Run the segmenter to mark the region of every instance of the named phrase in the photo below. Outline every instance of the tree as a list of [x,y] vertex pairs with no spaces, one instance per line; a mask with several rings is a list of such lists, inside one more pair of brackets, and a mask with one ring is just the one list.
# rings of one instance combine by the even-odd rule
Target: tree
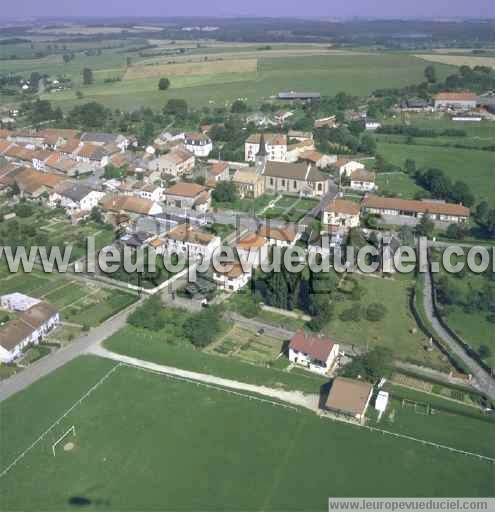
[[436,83],[437,79],[436,75],[436,71],[433,65],[428,65],[425,69],[424,71],[424,75],[427,81],[431,84]]
[[158,88],[160,91],[164,91],[169,89],[170,85],[170,82],[168,78],[160,78],[159,82],[158,83]]
[[232,105],[231,108],[231,112],[234,113],[244,113],[248,111],[249,110],[248,106],[245,101],[239,100],[235,100]]
[[182,99],[169,99],[164,109],[164,114],[168,114],[173,115],[184,117],[187,115],[188,110],[188,106],[186,101]]
[[405,225],[401,225],[398,231],[399,238],[402,245],[410,247],[414,247],[414,231],[411,226]]
[[94,81],[92,69],[85,67],[83,70],[82,75],[83,73],[83,84],[86,85],[91,85],[93,82]]
[[383,319],[387,311],[385,306],[380,303],[371,303],[366,309],[366,318],[368,321],[377,322]]
[[468,232],[468,227],[462,224],[450,224],[447,228],[446,233],[447,237],[451,239],[458,240],[463,240],[466,236]]
[[429,215],[425,214],[421,218],[420,222],[416,225],[415,231],[418,236],[425,236],[429,238],[433,235],[434,230],[435,226],[434,222],[430,219]]
[[411,176],[415,174],[416,170],[417,169],[415,160],[409,159],[408,158],[405,162],[404,167],[405,172]]
[[478,350],[478,354],[481,359],[487,359],[492,356],[492,351],[490,347],[484,344],[481,344]]
[[367,154],[374,155],[376,151],[376,143],[375,139],[372,134],[366,133],[361,136],[361,139],[359,149],[362,152]]
[[220,203],[226,203],[235,201],[237,198],[237,190],[235,185],[233,182],[225,181],[219,181],[216,186],[212,193],[212,196],[214,200]]
[[166,323],[165,319],[162,314],[162,307],[158,296],[153,296],[135,310],[128,318],[128,322],[131,326],[157,331],[165,327]]
[[383,377],[389,377],[393,370],[393,355],[391,351],[382,347],[378,347],[371,350],[366,354],[354,357],[352,361],[343,367],[342,375],[352,378],[360,378],[372,383],[376,382]]
[[96,223],[101,224],[103,223],[103,216],[101,210],[101,209],[96,206],[91,209],[90,216],[89,215],[90,220]]

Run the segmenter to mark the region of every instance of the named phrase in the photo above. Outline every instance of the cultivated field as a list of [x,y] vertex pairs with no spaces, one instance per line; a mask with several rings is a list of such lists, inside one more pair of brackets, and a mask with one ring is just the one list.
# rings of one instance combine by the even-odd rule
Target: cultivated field
[[[231,394],[223,390],[208,388],[122,366],[109,373],[115,363],[86,357],[73,362],[31,388],[1,404],[2,419],[1,430],[2,449],[0,465],[3,469],[66,412],[65,417],[2,478],[2,506],[9,510],[59,510],[71,508],[118,510],[326,510],[328,496],[493,496],[493,464],[401,439],[395,439],[348,425],[321,419],[314,415]],[[68,437],[58,446],[55,457],[51,451],[52,443],[73,424],[77,435]],[[98,386],[88,395],[88,390],[99,381]]]
[[257,66],[257,59],[240,59],[235,61],[223,60],[204,62],[198,62],[174,64],[146,65],[138,65],[128,68],[124,76],[124,80],[142,79],[146,78],[183,76],[221,74],[236,73],[245,73],[256,72]]
[[428,54],[416,54],[415,56],[426,61],[456,66],[464,66],[464,65],[472,67],[477,66],[495,67],[495,57],[488,57],[461,55],[450,55]]

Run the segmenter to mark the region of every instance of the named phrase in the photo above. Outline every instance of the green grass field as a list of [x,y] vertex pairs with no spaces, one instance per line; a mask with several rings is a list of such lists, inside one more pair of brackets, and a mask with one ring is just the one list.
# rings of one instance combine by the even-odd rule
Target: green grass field
[[[424,350],[426,340],[417,325],[410,311],[408,300],[409,289],[415,283],[405,276],[394,276],[394,280],[388,279],[360,276],[356,274],[351,279],[357,282],[361,290],[361,296],[359,302],[348,299],[336,303],[334,318],[330,321],[325,329],[326,333],[343,342],[371,348],[378,346],[389,348],[399,359],[410,360],[440,368],[447,369],[445,363],[441,360],[438,352],[428,352]],[[355,304],[360,304],[363,308],[372,303],[382,303],[386,308],[386,314],[382,320],[375,322],[368,321],[363,317],[357,321],[340,319],[340,315]],[[346,277],[344,283],[350,280]]]
[[415,160],[418,167],[441,168],[453,181],[460,180],[465,181],[471,188],[476,197],[477,201],[486,200],[493,204],[495,200],[495,189],[493,182],[495,163],[495,157],[494,152],[446,147],[385,143],[378,142],[378,151],[387,160],[394,164],[403,166],[406,159]]
[[[88,510],[299,510],[327,510],[328,496],[492,496],[494,492],[494,466],[476,459],[366,431],[349,425],[323,420],[308,412],[299,412],[232,395],[218,389],[210,389],[121,366],[75,408],[1,480],[2,509],[11,510],[65,510],[78,506]],[[23,392],[1,404],[2,469],[30,444],[111,368],[114,363],[87,357],[75,361]],[[78,435],[66,440],[75,443],[72,451],[64,451],[62,442],[55,457],[50,453],[53,440],[73,424]]]
[[378,173],[376,181],[379,191],[386,194],[407,199],[412,199],[418,191],[422,190],[407,174],[401,173],[388,174]]
[[[43,95],[57,106],[67,109],[81,102],[96,100],[112,108],[133,109],[143,106],[155,108],[166,103],[169,98],[183,98],[194,106],[223,105],[239,98],[246,98],[252,103],[264,97],[268,97],[285,90],[316,90],[325,95],[333,95],[340,91],[358,95],[368,94],[375,89],[386,87],[399,87],[422,81],[425,62],[411,55],[395,54],[378,54],[314,55],[290,57],[264,58],[260,52],[257,72],[247,73],[227,73],[215,75],[171,77],[171,88],[166,91],[158,91],[156,78],[125,81],[108,84],[103,83],[104,78],[122,75],[125,70],[125,54],[110,49],[95,57],[78,57],[66,65],[46,62],[43,66],[47,73],[64,73],[76,81],[76,86],[73,90]],[[80,87],[81,71],[86,65],[95,70],[95,85]],[[6,61],[6,69],[27,74],[34,69],[21,61]],[[455,68],[439,63],[436,67],[439,77],[445,76]],[[84,98],[79,101],[76,97],[77,88],[83,92]],[[239,51],[239,58],[243,58],[243,53]]]

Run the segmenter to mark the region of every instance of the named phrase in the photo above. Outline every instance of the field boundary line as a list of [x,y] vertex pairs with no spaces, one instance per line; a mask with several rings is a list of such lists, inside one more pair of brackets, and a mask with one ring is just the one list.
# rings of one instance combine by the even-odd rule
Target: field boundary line
[[373,432],[377,432],[394,437],[398,438],[405,439],[440,449],[445,449],[449,451],[464,455],[470,456],[491,462],[495,464],[495,458],[487,456],[472,452],[465,451],[460,449],[451,447],[430,441],[425,440],[404,434],[397,433],[373,427],[367,425],[363,425],[363,427]]
[[107,371],[105,375],[101,378],[92,386],[68,409],[53,423],[30,445],[21,453],[4,469],[0,473],[0,479],[4,476],[21,460],[40,442],[69,414],[99,387],[123,364],[118,362],[117,364]]
[[166,377],[175,380],[183,381],[200,386],[224,392],[252,400],[255,400],[284,408],[298,412],[301,410],[298,407],[280,402],[263,398],[253,395],[242,393],[220,386],[203,382],[198,380],[190,379],[189,378],[158,371],[136,365],[125,363],[121,363],[122,366],[140,370],[144,372]]

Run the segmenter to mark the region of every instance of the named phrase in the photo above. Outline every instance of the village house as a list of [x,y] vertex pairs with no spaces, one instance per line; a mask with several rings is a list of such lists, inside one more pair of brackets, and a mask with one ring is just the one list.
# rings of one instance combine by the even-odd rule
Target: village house
[[359,170],[365,170],[365,165],[359,162],[343,158],[340,159],[336,160],[335,164],[334,164],[338,171],[338,176],[343,176],[350,177],[353,172]]
[[208,177],[207,182],[208,186],[213,186],[220,181],[226,181],[230,179],[230,167],[228,162],[220,161],[214,161],[209,164],[208,171]]
[[258,128],[265,128],[269,126],[274,126],[278,123],[271,119],[268,115],[261,112],[256,112],[246,117],[246,123],[248,124],[252,123]]
[[236,171],[232,179],[232,181],[235,185],[240,198],[242,199],[247,198],[255,199],[265,193],[265,178],[261,175],[253,168],[243,168]]
[[277,125],[278,125],[282,126],[288,119],[294,115],[294,113],[290,111],[279,111],[274,114],[274,119]]
[[291,339],[289,345],[289,358],[290,362],[304,367],[311,371],[321,374],[327,374],[333,368],[337,361],[339,353],[339,345],[327,337],[311,335],[299,330]]
[[105,196],[104,192],[97,191],[82,183],[63,182],[50,193],[48,201],[48,206],[54,208],[59,206],[64,208],[69,215],[82,211],[89,213],[94,207],[98,206],[100,200]]
[[124,136],[120,134],[109,133],[95,132],[85,132],[80,136],[80,140],[84,143],[90,143],[94,145],[101,146],[109,146],[113,145],[119,148],[120,152],[126,150],[130,143],[129,139]]
[[135,191],[135,195],[141,198],[149,200],[156,203],[161,202],[163,199],[164,190],[162,187],[149,183],[147,184],[138,186]]
[[300,237],[302,235],[291,226],[281,227],[274,227],[267,224],[259,226],[258,235],[265,239],[267,245],[272,246],[285,247],[289,247],[295,244]]
[[191,173],[195,165],[195,155],[184,147],[178,146],[166,154],[160,155],[152,160],[148,164],[148,168],[153,171],[160,171],[158,172],[174,176],[180,176]]
[[327,177],[319,171],[316,167],[306,163],[282,163],[269,161],[266,165],[264,173],[265,181],[265,191],[273,193],[291,194],[312,197],[319,197],[323,196],[328,192],[329,184]]
[[68,129],[48,128],[40,131],[39,134],[43,139],[42,146],[45,149],[54,149],[70,140],[79,138],[79,134],[78,130],[72,129]]
[[267,256],[267,243],[266,238],[256,233],[248,232],[237,241],[236,246],[237,255],[239,259],[247,263],[254,268],[258,268]]
[[46,170],[46,163],[48,160],[56,158],[58,154],[54,154],[51,150],[35,150],[32,155],[32,166],[37,170]]
[[248,269],[244,270],[240,262],[234,262],[229,270],[224,271],[213,269],[213,279],[219,289],[235,292],[244,287],[249,281],[252,275],[251,267],[247,265]]
[[60,321],[59,313],[52,305],[45,302],[37,302],[37,303],[22,311],[13,319],[0,326],[0,362],[5,363],[9,363],[21,356],[24,349],[29,346],[39,344],[46,336]]
[[326,206],[323,212],[322,219],[322,226],[328,233],[335,234],[345,234],[351,229],[359,226],[360,220],[360,205],[352,201],[341,199],[335,199]]
[[58,158],[52,155],[45,163],[46,170],[51,172],[69,177],[76,177],[81,176],[86,174],[90,174],[94,171],[93,167],[89,164],[85,162],[79,162],[73,159],[69,158]]
[[299,160],[314,165],[320,169],[324,169],[335,163],[337,159],[336,155],[329,155],[323,154],[318,151],[314,150],[307,150],[302,152],[299,156]]
[[475,93],[467,92],[441,92],[434,96],[434,108],[436,111],[455,110],[471,110],[476,108],[478,98]]
[[288,133],[288,139],[291,140],[295,140],[299,142],[309,141],[313,141],[314,137],[313,138],[313,133],[310,131],[308,132],[296,130],[289,130]]
[[221,238],[204,232],[187,223],[183,223],[176,226],[166,234],[167,253],[187,253],[189,258],[208,257],[212,255],[214,250],[221,245]]
[[164,201],[167,206],[183,209],[195,209],[205,211],[208,209],[210,201],[209,193],[205,187],[195,183],[180,182],[165,190],[164,195]]
[[129,217],[135,217],[141,215],[145,215],[150,216],[162,213],[164,209],[157,203],[149,200],[134,196],[107,194],[100,202],[101,208],[109,214],[113,216],[121,214],[125,214]]
[[166,130],[161,132],[159,136],[153,141],[154,145],[160,148],[171,145],[169,143],[175,143],[183,141],[185,137],[185,132],[178,130]]
[[339,415],[347,416],[363,424],[365,421],[365,415],[373,393],[373,386],[367,382],[340,377],[336,377],[332,383],[328,397],[325,404],[325,409]]
[[468,222],[470,214],[470,209],[460,204],[453,204],[438,200],[410,200],[395,198],[390,198],[371,195],[365,197],[362,203],[362,207],[365,212],[390,217],[383,220],[397,223],[396,216],[402,216],[419,220],[426,214],[432,221],[447,223],[464,223]]
[[314,123],[314,127],[315,129],[326,128],[334,128],[337,126],[336,121],[336,117],[337,116],[333,115],[332,116],[316,119]]
[[285,162],[287,159],[287,135],[283,134],[266,133],[262,134],[253,134],[249,136],[245,143],[245,161],[250,161],[254,162],[256,160],[256,156],[259,152],[260,146],[264,146],[266,149],[266,157],[268,161]]
[[302,140],[304,141],[293,143],[288,145],[287,150],[286,158],[286,162],[297,162],[302,154],[315,149],[313,140]]
[[42,172],[26,168],[14,176],[14,181],[19,189],[21,197],[37,198],[45,193],[49,193],[59,184],[64,181],[64,177],[44,172]]
[[198,132],[190,132],[185,134],[184,141],[185,146],[188,151],[192,153],[197,157],[203,158],[208,157],[213,149],[213,144],[211,139],[206,135],[202,133]]
[[369,192],[374,190],[377,188],[375,182],[376,177],[374,172],[371,172],[363,169],[361,170],[357,170],[352,172],[350,178],[350,188],[354,190],[365,192]]

